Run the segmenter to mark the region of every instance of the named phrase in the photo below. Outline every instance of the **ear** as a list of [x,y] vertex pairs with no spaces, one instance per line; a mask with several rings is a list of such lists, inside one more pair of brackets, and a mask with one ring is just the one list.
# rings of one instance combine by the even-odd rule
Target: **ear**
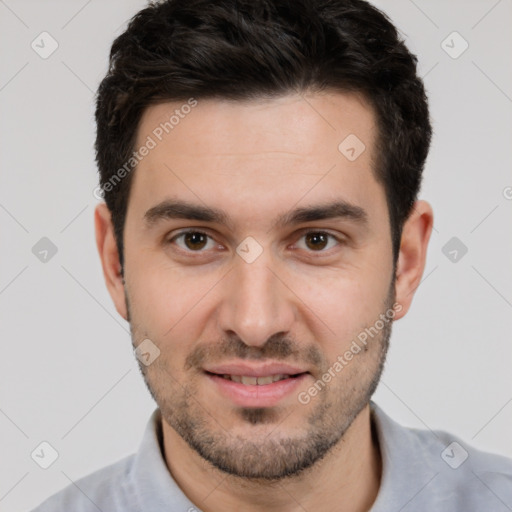
[[121,268],[119,254],[114,234],[114,230],[109,209],[105,203],[100,203],[95,210],[95,226],[96,242],[103,270],[104,277],[106,285],[118,313],[127,321],[127,311],[125,298],[124,283],[121,273]]
[[411,304],[415,292],[421,281],[426,261],[426,254],[433,224],[433,210],[428,202],[421,200],[415,202],[411,214],[404,224],[397,264],[395,288],[396,294],[396,300],[402,307],[401,311],[396,313],[395,320],[404,317]]

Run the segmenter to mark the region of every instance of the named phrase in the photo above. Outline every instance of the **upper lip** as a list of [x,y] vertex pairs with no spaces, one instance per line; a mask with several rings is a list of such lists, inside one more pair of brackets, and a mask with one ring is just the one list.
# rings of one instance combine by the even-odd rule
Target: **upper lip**
[[282,374],[287,375],[294,375],[308,372],[305,370],[296,366],[278,362],[270,362],[268,363],[260,364],[234,363],[227,363],[220,365],[214,365],[202,368],[207,372],[222,375],[234,375],[256,377],[264,377]]

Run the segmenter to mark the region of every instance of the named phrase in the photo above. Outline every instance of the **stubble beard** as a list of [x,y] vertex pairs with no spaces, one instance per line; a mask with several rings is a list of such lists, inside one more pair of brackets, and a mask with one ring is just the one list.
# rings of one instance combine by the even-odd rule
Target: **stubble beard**
[[[279,423],[296,414],[302,414],[304,406],[297,401],[294,412],[285,412],[278,408],[236,408],[235,413],[242,422],[255,428],[255,435],[241,437],[233,434],[220,426],[223,418],[216,419],[216,411],[199,401],[195,384],[179,382],[171,375],[163,362],[165,358],[159,358],[148,368],[139,361],[139,366],[148,390],[159,407],[162,417],[194,451],[215,468],[230,475],[248,480],[271,482],[297,476],[311,468],[325,457],[343,438],[353,422],[369,402],[380,380],[388,350],[393,322],[391,318],[384,326],[377,337],[369,342],[328,385],[311,400],[311,408],[301,432],[294,436],[279,431]],[[270,341],[260,349],[264,357],[273,356],[284,361],[287,354],[296,353],[287,338],[279,338],[270,350],[265,350]],[[324,374],[331,365],[313,344],[307,351],[323,370],[318,377]],[[238,356],[247,358],[247,351],[242,355],[243,347],[252,350],[238,339],[230,342]],[[392,308],[395,299],[393,282],[385,304],[386,312]],[[273,425],[271,432],[265,435],[258,435],[258,427]],[[141,339],[131,322],[132,340]],[[192,361],[197,360],[196,354],[187,359]],[[225,348],[224,352],[234,353]]]

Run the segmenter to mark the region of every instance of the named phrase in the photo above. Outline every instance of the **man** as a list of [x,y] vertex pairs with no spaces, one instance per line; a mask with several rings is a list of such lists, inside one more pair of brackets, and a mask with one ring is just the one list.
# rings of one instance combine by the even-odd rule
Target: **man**
[[130,322],[132,339],[146,384],[158,406],[151,418],[138,453],[88,476],[46,501],[36,511],[49,511],[326,511],[499,511],[512,509],[512,461],[475,450],[447,433],[407,429],[392,421],[371,399],[383,369],[393,322],[406,314],[422,276],[433,219],[432,207],[417,198],[432,133],[423,85],[416,73],[416,59],[399,39],[396,29],[381,12],[361,0],[171,0],[152,5],[137,14],[112,47],[110,70],[100,86],[97,103],[97,158],[105,201],[96,208],[96,235],[106,283],[119,314]]

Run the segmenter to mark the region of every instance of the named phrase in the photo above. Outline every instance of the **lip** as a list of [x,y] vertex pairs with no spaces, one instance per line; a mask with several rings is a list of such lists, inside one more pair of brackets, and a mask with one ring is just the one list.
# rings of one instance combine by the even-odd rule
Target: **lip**
[[207,373],[205,375],[215,384],[215,388],[224,396],[237,406],[244,407],[270,407],[278,405],[280,401],[294,393],[304,380],[311,374],[305,373],[293,378],[289,378],[265,385],[246,385],[229,380],[219,375]]
[[[204,368],[206,377],[214,384],[219,393],[236,405],[242,407],[271,407],[277,405],[286,398],[295,393],[307,378],[311,376],[307,371],[297,367],[281,363],[271,363],[256,365],[250,365],[242,363],[235,363]],[[222,375],[235,375],[255,377],[264,377],[277,374],[296,375],[296,377],[292,377],[268,384],[262,385],[247,385],[226,379]]]
[[220,365],[207,367],[202,368],[207,372],[219,375],[235,375],[255,377],[263,377],[280,374],[295,375],[303,373],[307,373],[307,370],[299,367],[277,362],[268,362],[270,363],[258,364],[236,363],[228,363]]

